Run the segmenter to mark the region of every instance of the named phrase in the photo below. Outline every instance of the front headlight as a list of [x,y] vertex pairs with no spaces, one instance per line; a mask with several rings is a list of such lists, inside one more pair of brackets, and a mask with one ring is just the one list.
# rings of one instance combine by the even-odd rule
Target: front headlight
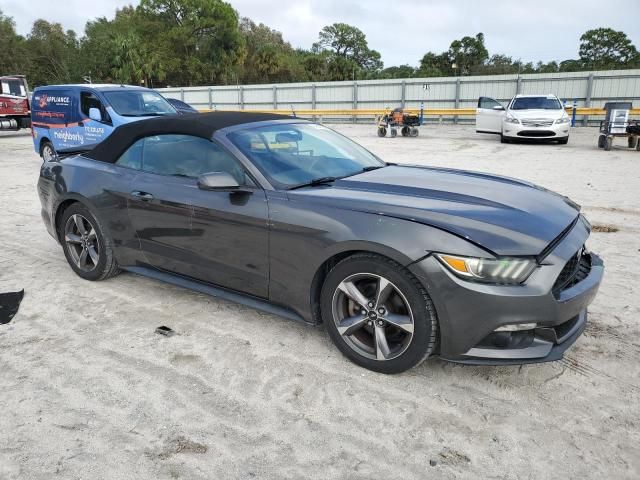
[[519,124],[520,122],[517,118],[510,115],[508,115],[505,117],[505,121],[506,123]]
[[493,259],[485,258],[463,257],[444,254],[436,254],[436,256],[450,271],[459,276],[468,280],[480,281],[485,283],[506,284],[512,285],[521,283],[526,280],[536,267],[536,263],[534,259],[522,258],[505,258]]
[[570,123],[570,119],[568,116],[564,116],[560,118],[555,120],[555,123],[558,124],[566,124]]

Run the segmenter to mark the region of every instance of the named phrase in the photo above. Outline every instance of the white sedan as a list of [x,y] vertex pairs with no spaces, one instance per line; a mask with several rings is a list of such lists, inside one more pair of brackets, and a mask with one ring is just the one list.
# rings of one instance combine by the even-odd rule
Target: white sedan
[[489,97],[479,97],[476,115],[476,131],[480,133],[491,133],[500,134],[502,143],[507,143],[514,139],[527,139],[556,140],[561,144],[568,143],[571,120],[565,111],[559,99],[553,95],[516,95],[509,103],[506,108],[498,101]]

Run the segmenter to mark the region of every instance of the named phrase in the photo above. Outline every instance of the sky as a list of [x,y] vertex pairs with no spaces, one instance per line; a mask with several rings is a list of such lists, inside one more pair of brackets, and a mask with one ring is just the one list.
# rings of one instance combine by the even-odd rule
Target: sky
[[[310,48],[323,26],[338,22],[342,22],[357,26],[365,33],[370,47],[380,52],[385,66],[408,64],[417,66],[423,54],[429,51],[438,53],[447,50],[452,40],[483,31],[489,54],[501,53],[526,62],[561,60],[578,57],[579,37],[588,29],[606,27],[624,31],[640,50],[640,0],[537,0],[533,2],[514,0],[236,0],[229,0],[240,15],[265,24],[282,32],[285,39],[295,47]],[[113,18],[116,8],[131,4],[138,4],[137,0],[67,0],[57,2],[49,0],[0,0],[0,8],[4,14],[14,18],[18,33],[26,35],[37,18],[60,23],[67,29],[73,29],[81,36],[87,20],[103,16]]]

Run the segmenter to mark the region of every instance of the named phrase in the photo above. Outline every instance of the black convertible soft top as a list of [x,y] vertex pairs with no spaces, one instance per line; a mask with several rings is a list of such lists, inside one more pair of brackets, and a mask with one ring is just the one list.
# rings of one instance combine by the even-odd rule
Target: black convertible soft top
[[175,115],[159,117],[133,122],[119,126],[106,139],[84,154],[85,157],[108,163],[115,163],[131,144],[141,138],[153,135],[168,134],[185,134],[210,139],[217,130],[231,126],[262,121],[293,119],[295,117],[266,113],[240,112],[211,112],[209,113],[198,113],[183,115]]

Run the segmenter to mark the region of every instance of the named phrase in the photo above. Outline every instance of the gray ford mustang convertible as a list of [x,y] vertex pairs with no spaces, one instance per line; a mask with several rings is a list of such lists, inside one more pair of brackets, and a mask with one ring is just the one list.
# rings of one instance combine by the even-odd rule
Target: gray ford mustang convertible
[[557,360],[585,329],[587,305],[593,300],[603,275],[603,262],[584,246],[591,229],[575,202],[524,181],[474,172],[387,163],[350,140],[323,126],[290,117],[250,113],[210,113],[151,119],[120,126],[106,140],[92,149],[43,163],[38,186],[43,218],[49,233],[60,242],[71,268],[85,280],[103,280],[125,270],[235,301],[312,324],[324,324],[336,347],[354,362],[372,370],[393,374],[414,367],[430,355],[457,362],[477,364],[511,364]]

